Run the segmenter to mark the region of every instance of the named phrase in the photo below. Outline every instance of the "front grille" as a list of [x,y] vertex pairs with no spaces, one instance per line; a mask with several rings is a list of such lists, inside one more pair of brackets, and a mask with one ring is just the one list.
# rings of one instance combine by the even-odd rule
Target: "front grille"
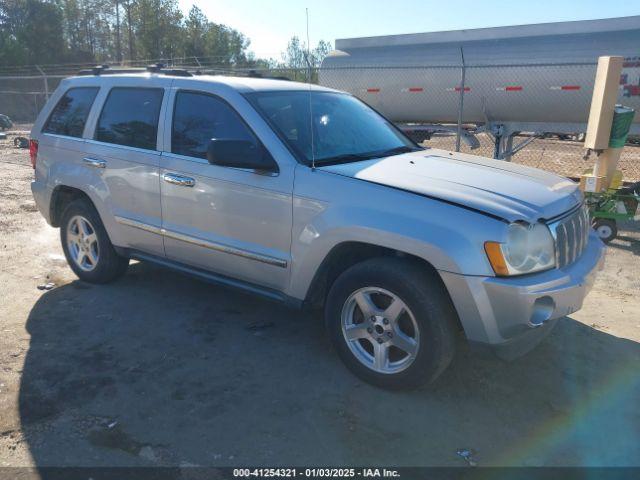
[[571,264],[580,257],[586,247],[590,229],[590,224],[588,211],[585,205],[563,218],[550,224],[549,226],[555,238],[556,246],[556,262],[558,267],[561,268]]

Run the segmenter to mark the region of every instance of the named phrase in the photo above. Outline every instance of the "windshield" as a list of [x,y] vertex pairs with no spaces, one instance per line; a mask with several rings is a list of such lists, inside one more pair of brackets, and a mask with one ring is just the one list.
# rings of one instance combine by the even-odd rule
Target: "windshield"
[[347,94],[311,91],[276,91],[251,93],[247,96],[254,106],[266,119],[293,151],[307,164],[311,164],[313,158],[316,165],[348,162],[402,153],[419,149],[415,144],[385,119],[361,101]]

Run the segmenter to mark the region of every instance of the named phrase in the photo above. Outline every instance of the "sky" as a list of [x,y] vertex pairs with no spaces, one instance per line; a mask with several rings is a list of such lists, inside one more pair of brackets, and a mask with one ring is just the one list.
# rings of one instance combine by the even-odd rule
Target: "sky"
[[250,38],[252,51],[260,58],[280,59],[289,39],[295,35],[306,40],[305,8],[309,9],[309,34],[311,46],[315,46],[319,40],[328,40],[333,45],[336,38],[343,38],[502,26],[640,15],[640,2],[633,0],[545,0],[528,1],[516,0],[502,2],[475,0],[321,0],[208,0],[197,2],[190,0],[179,0],[180,6],[186,13],[194,2],[200,7],[211,21],[228,25],[240,31]]

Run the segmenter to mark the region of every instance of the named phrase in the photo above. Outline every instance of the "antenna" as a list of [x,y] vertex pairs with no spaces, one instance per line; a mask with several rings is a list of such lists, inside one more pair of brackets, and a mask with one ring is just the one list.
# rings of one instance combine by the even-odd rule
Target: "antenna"
[[310,128],[311,152],[312,167],[312,171],[315,171],[315,151],[314,136],[313,113],[312,107],[311,88],[311,68],[309,30],[309,12],[308,8],[305,8],[306,14],[306,26],[307,48],[307,79],[309,94],[308,96],[309,100]]

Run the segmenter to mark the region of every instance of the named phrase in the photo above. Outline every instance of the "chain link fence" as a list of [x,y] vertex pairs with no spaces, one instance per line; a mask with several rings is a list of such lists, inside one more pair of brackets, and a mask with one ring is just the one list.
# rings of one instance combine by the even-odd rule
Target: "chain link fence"
[[[320,84],[352,93],[398,124],[415,139],[426,146],[503,159],[575,178],[593,166],[594,158],[584,160],[583,140],[590,107],[596,64],[482,65],[381,66],[350,66],[315,69],[307,68],[241,69],[207,63],[206,59],[191,59],[142,61],[133,66],[160,63],[204,74],[266,76]],[[0,112],[10,116],[17,123],[32,123],[46,100],[62,79],[90,66],[77,64],[0,70]],[[619,102],[640,111],[640,66],[623,69]],[[619,165],[626,181],[640,181],[640,142],[637,130],[624,149]]]
[[[477,65],[391,66],[344,66],[321,69],[319,78],[321,84],[352,93],[400,125],[416,140],[426,146],[509,160],[513,162],[547,170],[574,178],[593,167],[594,157],[584,160],[583,140],[588,119],[596,69],[596,63],[512,65]],[[637,122],[618,165],[626,181],[640,181],[640,159],[639,132]],[[623,69],[619,102],[640,111],[640,67]],[[458,139],[458,122],[462,135]]]
[[0,76],[0,114],[8,115],[15,123],[32,123],[36,118],[38,114],[45,104],[50,93],[54,91],[57,86],[64,76],[46,78],[47,86],[45,90],[44,81],[44,77],[38,76]]

